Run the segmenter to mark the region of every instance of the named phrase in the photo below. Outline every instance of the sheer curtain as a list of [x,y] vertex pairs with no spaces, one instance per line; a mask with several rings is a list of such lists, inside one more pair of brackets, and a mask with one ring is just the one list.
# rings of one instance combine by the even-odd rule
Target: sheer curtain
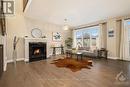
[[100,28],[99,35],[99,40],[98,49],[101,49],[103,46],[103,25],[101,24],[99,24]]
[[127,21],[123,20],[122,21],[122,25],[121,34],[120,47],[120,59],[123,60],[130,60],[129,55],[129,45],[128,34]]
[[72,39],[73,37],[73,46],[71,47],[76,48],[76,30],[73,30],[72,34],[73,33],[72,37],[73,35]]

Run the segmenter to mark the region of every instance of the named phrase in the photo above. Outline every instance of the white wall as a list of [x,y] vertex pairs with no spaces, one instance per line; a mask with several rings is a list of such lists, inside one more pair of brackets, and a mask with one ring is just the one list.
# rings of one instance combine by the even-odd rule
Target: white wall
[[20,39],[17,47],[18,51],[18,58],[24,58],[24,53],[23,55],[24,51],[23,53],[24,48],[23,45],[24,47],[24,42],[23,38],[26,34],[27,36],[27,29],[25,23],[24,17],[21,15],[16,15],[15,17],[10,19],[11,18],[7,19],[7,56],[8,60],[11,59],[12,59],[13,45],[13,39],[15,35],[18,37],[20,37]]
[[115,34],[116,30],[116,21],[114,20],[108,20],[107,23],[107,32],[110,30],[114,30],[114,37],[108,37],[108,34],[107,37],[107,49],[109,53],[108,52],[109,57],[116,57],[116,38]]
[[108,37],[108,34],[107,37],[107,44],[108,54],[109,58],[114,59],[119,59],[119,54],[120,50],[119,52],[120,48],[120,36],[121,38],[120,33],[121,25],[121,21],[117,21],[116,19],[111,19],[107,21],[107,31],[112,30],[114,30],[114,37]]
[[[47,38],[48,52],[47,51],[48,55],[52,54],[52,52],[51,45],[54,44],[59,45],[63,44],[64,46],[64,42],[67,38],[73,36],[70,34],[72,34],[71,30],[66,31],[64,30],[63,30],[62,26],[57,25],[48,23],[42,23],[42,22],[27,18],[26,17],[26,21],[27,31],[30,38],[31,36],[31,30],[34,28],[38,28],[42,30],[43,36],[46,36]],[[54,32],[60,32],[62,36],[62,41],[60,42],[54,42],[52,39],[52,33]],[[60,52],[58,51],[57,51],[58,53]]]
[[[44,37],[44,34],[47,38],[48,50],[47,54],[48,52],[48,55],[52,54],[51,44],[55,43],[58,44],[64,44],[65,39],[68,39],[66,38],[71,37],[71,31],[64,31],[62,28],[62,26],[54,25],[56,24],[45,23],[35,20],[27,18],[23,18],[25,17],[21,15],[16,15],[18,16],[14,16],[16,17],[12,19],[8,19],[7,22],[7,49],[8,47],[7,52],[7,56],[8,60],[11,60],[12,59],[13,45],[13,39],[15,35],[20,38],[20,39],[17,46],[17,57],[20,58],[24,58],[24,36],[27,36],[32,37],[31,35],[31,31],[33,28],[37,28],[41,29],[41,30],[43,34]],[[62,41],[60,42],[53,42],[52,39],[52,32],[60,32],[62,36]]]
[[7,56],[8,60],[12,60],[13,44],[13,39],[15,35],[20,38],[20,39],[17,46],[17,58],[24,58],[24,36],[28,36],[31,37],[31,31],[32,29],[37,27],[41,29],[43,33],[43,35],[46,35],[47,37],[48,43],[47,43],[49,47],[48,46],[49,50],[48,48],[48,54],[51,54],[52,52],[51,48],[50,50],[50,46],[53,42],[52,41],[52,32],[61,32],[62,36],[62,42],[60,43],[64,43],[64,41],[67,37],[71,37],[71,31],[64,31],[61,26],[55,25],[56,24],[47,23],[40,21],[35,20],[27,18],[25,18],[23,13],[22,10],[22,0],[15,0],[16,7],[15,7],[16,9],[15,16],[11,17],[7,17]]
[[[104,45],[105,49],[106,47],[108,51],[108,58],[113,59],[121,59],[119,58],[120,50],[120,40],[121,34],[120,36],[121,31],[120,33],[121,27],[121,23],[122,23],[120,18],[120,20],[116,18],[111,18],[113,19],[106,19],[106,24],[103,24],[102,28],[105,29],[107,29],[103,31],[103,39],[104,37],[103,42],[105,42]],[[108,37],[108,31],[110,30],[114,30],[114,37]],[[98,22],[96,22],[97,25],[99,23],[100,25],[100,21]],[[75,37],[74,34],[76,32],[73,32],[73,37]],[[96,23],[91,23],[90,25],[95,24]],[[88,23],[88,25],[86,24],[88,27],[89,25]],[[73,45],[76,46],[75,44]],[[73,42],[75,43],[75,41]]]

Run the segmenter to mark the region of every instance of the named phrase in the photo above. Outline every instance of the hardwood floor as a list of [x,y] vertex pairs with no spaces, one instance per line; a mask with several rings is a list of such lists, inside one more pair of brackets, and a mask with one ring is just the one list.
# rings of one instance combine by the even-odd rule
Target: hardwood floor
[[[130,87],[130,80],[124,83],[117,82],[115,79],[116,75],[119,73],[122,68],[122,63],[124,66],[124,70],[128,77],[129,79],[130,77],[130,62],[126,62],[120,61],[115,60],[93,59],[93,67],[90,69],[83,69],[80,71],[76,72],[72,72],[71,70],[64,68],[59,68],[52,64],[50,64],[53,58],[53,56],[51,59],[35,62],[29,63],[21,62],[17,62],[17,64],[16,69],[13,64],[8,64],[7,71],[3,73],[3,75],[1,79],[0,80],[0,87]],[[57,58],[59,58],[58,56]]]

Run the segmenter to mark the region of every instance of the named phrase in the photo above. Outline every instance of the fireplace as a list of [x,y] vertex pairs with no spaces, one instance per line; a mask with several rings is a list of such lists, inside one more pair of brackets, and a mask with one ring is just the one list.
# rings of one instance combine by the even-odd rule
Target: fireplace
[[31,62],[41,60],[46,59],[46,43],[42,42],[30,42],[29,45],[29,62]]

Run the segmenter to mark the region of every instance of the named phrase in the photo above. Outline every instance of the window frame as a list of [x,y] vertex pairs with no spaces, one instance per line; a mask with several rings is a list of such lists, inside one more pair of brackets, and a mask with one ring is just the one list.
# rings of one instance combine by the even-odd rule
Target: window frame
[[[129,50],[129,58],[130,56],[130,24],[127,24],[128,32],[128,38]],[[130,20],[126,21],[130,23]]]
[[[94,29],[97,30],[98,35],[97,35],[99,39],[100,35],[100,26],[99,25],[91,27],[80,29],[81,30],[76,30],[75,35],[75,39],[74,37],[75,41],[76,44],[75,44],[77,48],[77,32],[81,32],[82,36],[81,34],[81,38],[82,40],[81,41],[82,47],[89,47],[90,49],[88,50],[91,50],[92,45],[93,47],[92,42],[92,31],[90,30]],[[85,30],[87,32],[88,29],[88,35],[91,37],[87,40],[91,40],[89,42],[89,46],[84,46],[84,36],[85,32],[84,34]],[[98,45],[96,41],[96,46],[94,47],[98,48]],[[99,42],[99,41],[98,40],[98,42]]]

